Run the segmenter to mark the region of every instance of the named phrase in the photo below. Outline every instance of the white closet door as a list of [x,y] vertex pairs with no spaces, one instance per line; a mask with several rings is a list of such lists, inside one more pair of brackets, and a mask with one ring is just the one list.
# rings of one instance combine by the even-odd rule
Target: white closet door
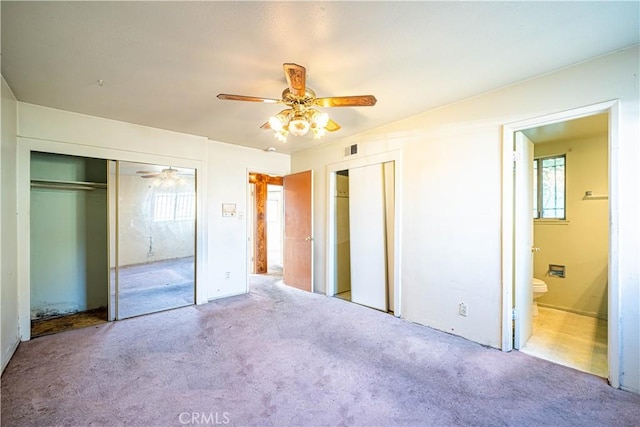
[[351,299],[354,302],[387,312],[386,289],[386,238],[384,184],[383,164],[378,164],[349,170],[349,208],[351,263]]

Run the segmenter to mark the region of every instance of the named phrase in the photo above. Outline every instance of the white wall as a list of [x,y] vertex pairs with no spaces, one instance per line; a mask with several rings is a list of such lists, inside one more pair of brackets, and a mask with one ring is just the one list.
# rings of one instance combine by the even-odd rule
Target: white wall
[[18,314],[18,282],[16,245],[17,247],[16,194],[16,159],[17,105],[16,100],[2,76],[1,87],[1,119],[0,123],[1,133],[0,168],[0,282],[0,316],[1,370],[3,371],[18,345],[19,341]]
[[[495,91],[449,105],[343,140],[294,154],[292,158],[292,172],[314,169],[316,255],[315,264],[316,291],[323,292],[327,248],[322,237],[327,233],[326,167],[342,160],[343,147],[360,142],[360,157],[398,149],[402,151],[401,193],[397,194],[401,217],[401,238],[402,316],[412,321],[446,331],[492,347],[500,347],[502,302],[501,275],[501,241],[502,125],[619,98],[621,102],[619,129],[620,144],[615,174],[619,177],[620,197],[618,263],[621,298],[621,325],[620,384],[626,389],[640,391],[640,368],[637,362],[640,356],[639,287],[640,280],[639,261],[640,175],[638,74],[639,53],[638,46]],[[458,303],[464,301],[468,306],[468,317],[458,316]]]
[[[608,297],[608,233],[609,225],[608,199],[584,199],[585,191],[592,191],[594,195],[608,195],[608,138],[605,134],[597,137],[558,141],[535,145],[535,157],[566,154],[566,209],[567,221],[534,221],[534,246],[542,249],[534,255],[534,276],[544,280],[548,286],[548,292],[538,300],[538,304],[601,318],[607,320]],[[549,264],[566,265],[566,278],[551,277],[547,275]]]
[[[248,176],[247,169],[269,171],[285,175],[289,170],[289,156],[211,141],[203,137],[173,132],[18,102],[18,196],[19,224],[18,268],[20,273],[20,311],[28,317],[20,316],[22,331],[28,331],[29,290],[28,204],[29,196],[29,154],[31,150],[145,163],[168,164],[178,167],[197,169],[198,214],[197,223],[197,280],[196,301],[202,303],[214,298],[246,292],[246,192]],[[243,215],[236,218],[221,218],[221,204],[223,203],[236,203]],[[230,272],[230,279],[224,280],[225,272]]]
[[[211,271],[215,273],[210,276],[209,299],[216,298],[247,292],[246,274],[248,267],[247,217],[250,213],[248,189],[248,171],[281,175],[287,175],[290,170],[290,156],[281,154],[268,152],[226,144],[217,144],[214,150],[209,150],[209,186],[211,190],[208,203],[210,212],[208,237],[210,250]],[[236,203],[237,217],[222,217],[222,203]],[[230,279],[224,279],[227,271],[230,275]]]

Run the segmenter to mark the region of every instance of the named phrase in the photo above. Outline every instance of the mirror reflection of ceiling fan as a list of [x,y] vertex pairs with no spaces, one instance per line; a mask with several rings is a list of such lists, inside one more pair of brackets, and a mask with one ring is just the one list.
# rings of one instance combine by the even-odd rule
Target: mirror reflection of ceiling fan
[[276,104],[283,104],[289,107],[269,119],[269,121],[261,126],[264,129],[271,129],[274,133],[275,137],[281,141],[285,142],[289,133],[298,136],[303,136],[311,132],[315,138],[321,138],[327,131],[332,132],[340,129],[340,125],[329,118],[328,114],[314,107],[339,107],[362,106],[374,106],[378,100],[372,95],[348,96],[317,98],[315,92],[306,85],[306,71],[305,67],[292,63],[285,63],[283,66],[288,86],[282,93],[281,99],[264,98],[249,96],[225,94],[217,95],[218,99],[267,103]]
[[193,177],[194,171],[190,169],[186,169],[174,168],[170,166],[159,171],[149,170],[140,170],[135,172],[142,178],[147,178],[145,179],[154,178],[160,180],[179,180],[183,177]]
[[142,178],[155,178],[163,176],[168,177],[173,175],[177,175],[179,171],[178,170],[171,167],[163,169],[160,171],[136,171],[137,174]]

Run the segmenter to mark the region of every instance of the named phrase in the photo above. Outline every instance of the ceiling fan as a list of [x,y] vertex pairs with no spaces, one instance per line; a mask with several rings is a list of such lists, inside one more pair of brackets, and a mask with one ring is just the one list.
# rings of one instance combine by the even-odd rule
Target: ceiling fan
[[317,98],[315,92],[310,88],[306,86],[306,71],[305,67],[292,63],[284,63],[283,66],[288,86],[282,93],[281,99],[266,98],[240,95],[222,94],[217,95],[217,99],[256,102],[288,105],[288,109],[283,110],[261,126],[261,128],[273,130],[276,138],[285,142],[289,133],[298,136],[303,136],[311,132],[316,139],[322,137],[327,131],[332,132],[340,129],[340,125],[329,118],[328,114],[314,107],[338,107],[361,106],[374,106],[378,100],[372,95],[348,96]]

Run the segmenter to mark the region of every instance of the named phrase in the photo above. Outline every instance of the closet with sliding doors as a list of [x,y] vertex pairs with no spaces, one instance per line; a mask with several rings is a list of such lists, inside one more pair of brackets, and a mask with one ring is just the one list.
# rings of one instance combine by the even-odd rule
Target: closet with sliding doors
[[30,165],[31,186],[30,197],[30,306],[32,337],[189,305],[195,303],[195,170],[170,166],[109,160],[32,151]]

